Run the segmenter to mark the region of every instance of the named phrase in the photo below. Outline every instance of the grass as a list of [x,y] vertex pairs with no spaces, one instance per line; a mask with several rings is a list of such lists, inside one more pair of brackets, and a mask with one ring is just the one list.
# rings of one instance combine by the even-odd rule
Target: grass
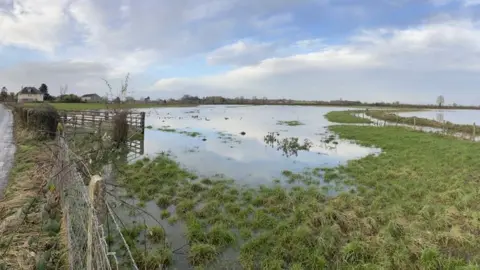
[[[94,103],[47,103],[59,110],[92,110],[115,109],[140,108],[150,108],[173,107],[191,107],[195,106],[194,104],[190,105],[190,104],[147,104],[142,103],[134,104],[116,104]],[[45,103],[24,103],[24,106],[29,107],[35,107],[40,106]]]
[[366,123],[364,124],[373,123],[368,119],[367,119],[355,116],[354,114],[359,114],[364,112],[365,111],[351,110],[349,111],[333,111],[329,112],[324,116],[328,121],[338,123],[359,124]]
[[[167,201],[176,207],[168,221],[173,224],[179,220],[185,224],[189,247],[188,258],[192,266],[207,266],[229,247],[239,251],[237,256],[242,268],[293,269],[455,269],[463,267],[477,268],[480,263],[479,213],[480,155],[480,144],[439,135],[424,133],[400,127],[384,127],[339,125],[330,127],[339,137],[356,141],[361,145],[381,147],[384,151],[379,155],[370,155],[335,168],[315,168],[300,172],[284,171],[281,179],[296,185],[286,189],[281,184],[253,187],[239,186],[227,179],[197,178],[164,155],[151,160],[143,160],[123,168],[126,183],[134,193],[156,201],[167,190],[174,190]],[[333,189],[338,191],[334,197],[326,195]],[[328,181],[329,185],[319,185],[322,180]]]
[[299,121],[295,120],[284,121],[280,120],[281,121],[277,121],[277,125],[281,125],[294,126],[304,125],[305,124]]

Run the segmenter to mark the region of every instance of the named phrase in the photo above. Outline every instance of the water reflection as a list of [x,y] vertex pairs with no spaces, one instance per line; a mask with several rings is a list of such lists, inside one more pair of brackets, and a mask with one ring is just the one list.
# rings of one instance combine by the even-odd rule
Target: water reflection
[[[198,175],[207,176],[220,173],[232,178],[249,183],[270,183],[272,178],[280,176],[282,170],[289,170],[295,172],[301,171],[307,167],[334,167],[350,159],[359,158],[379,151],[379,149],[366,148],[347,141],[335,140],[328,140],[330,135],[325,127],[331,124],[322,116],[330,110],[344,110],[345,108],[308,107],[292,106],[201,106],[194,108],[166,108],[145,110],[147,116],[145,125],[151,125],[153,129],[145,130],[145,155],[153,156],[160,152],[169,152],[185,167],[194,170]],[[293,126],[277,125],[277,121],[301,121],[305,125]],[[201,136],[192,137],[188,136],[188,132],[198,132]],[[176,132],[167,132],[157,129],[166,127]]]
[[425,118],[442,122],[445,121],[451,122],[457,124],[462,124],[471,125],[475,122],[476,124],[480,123],[480,110],[423,110],[425,111],[407,112],[399,113],[400,116],[411,117],[415,116]]

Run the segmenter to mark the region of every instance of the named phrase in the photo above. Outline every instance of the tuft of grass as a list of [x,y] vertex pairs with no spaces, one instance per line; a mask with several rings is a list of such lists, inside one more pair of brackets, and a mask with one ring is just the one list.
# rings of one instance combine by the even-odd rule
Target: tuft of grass
[[166,220],[168,221],[170,225],[174,225],[178,220],[178,217],[175,215],[171,216]]
[[166,209],[163,209],[161,212],[161,219],[165,219],[170,217],[171,213]]
[[148,228],[147,233],[148,238],[154,243],[159,243],[164,241],[165,239],[165,231],[162,227],[158,226],[156,226]]
[[190,262],[193,266],[204,266],[211,262],[216,258],[217,254],[216,248],[212,245],[208,244],[197,243],[192,245],[189,251],[188,257]]
[[225,247],[235,243],[236,239],[234,233],[229,230],[224,224],[219,223],[212,226],[207,234],[208,243],[218,247]]
[[167,195],[160,195],[157,199],[157,204],[160,208],[164,209],[171,205],[171,197]]

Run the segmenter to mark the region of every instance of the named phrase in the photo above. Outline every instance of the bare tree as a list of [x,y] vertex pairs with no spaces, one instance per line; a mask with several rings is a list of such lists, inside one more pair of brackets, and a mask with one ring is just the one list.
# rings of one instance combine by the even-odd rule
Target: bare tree
[[60,97],[65,96],[68,91],[68,85],[63,85],[65,86],[61,86],[60,89]]
[[439,107],[443,107],[441,106],[443,105],[445,101],[443,95],[441,95],[437,97],[437,101],[436,101]]

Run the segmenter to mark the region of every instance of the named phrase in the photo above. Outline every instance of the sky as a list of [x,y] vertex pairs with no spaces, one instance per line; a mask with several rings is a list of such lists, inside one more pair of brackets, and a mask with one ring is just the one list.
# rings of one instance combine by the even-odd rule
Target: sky
[[68,86],[68,93],[77,94],[97,93],[101,95],[117,95],[128,73],[128,93],[134,97],[167,98],[178,98],[186,94],[202,96],[219,95],[230,97],[262,97],[308,100],[322,100],[343,99],[373,102],[377,101],[419,103],[435,103],[438,95],[444,95],[446,104],[480,105],[480,0],[216,0],[0,0],[0,87],[4,86],[14,93],[24,86],[38,86],[43,83],[48,84],[51,95],[58,95],[61,87]]

